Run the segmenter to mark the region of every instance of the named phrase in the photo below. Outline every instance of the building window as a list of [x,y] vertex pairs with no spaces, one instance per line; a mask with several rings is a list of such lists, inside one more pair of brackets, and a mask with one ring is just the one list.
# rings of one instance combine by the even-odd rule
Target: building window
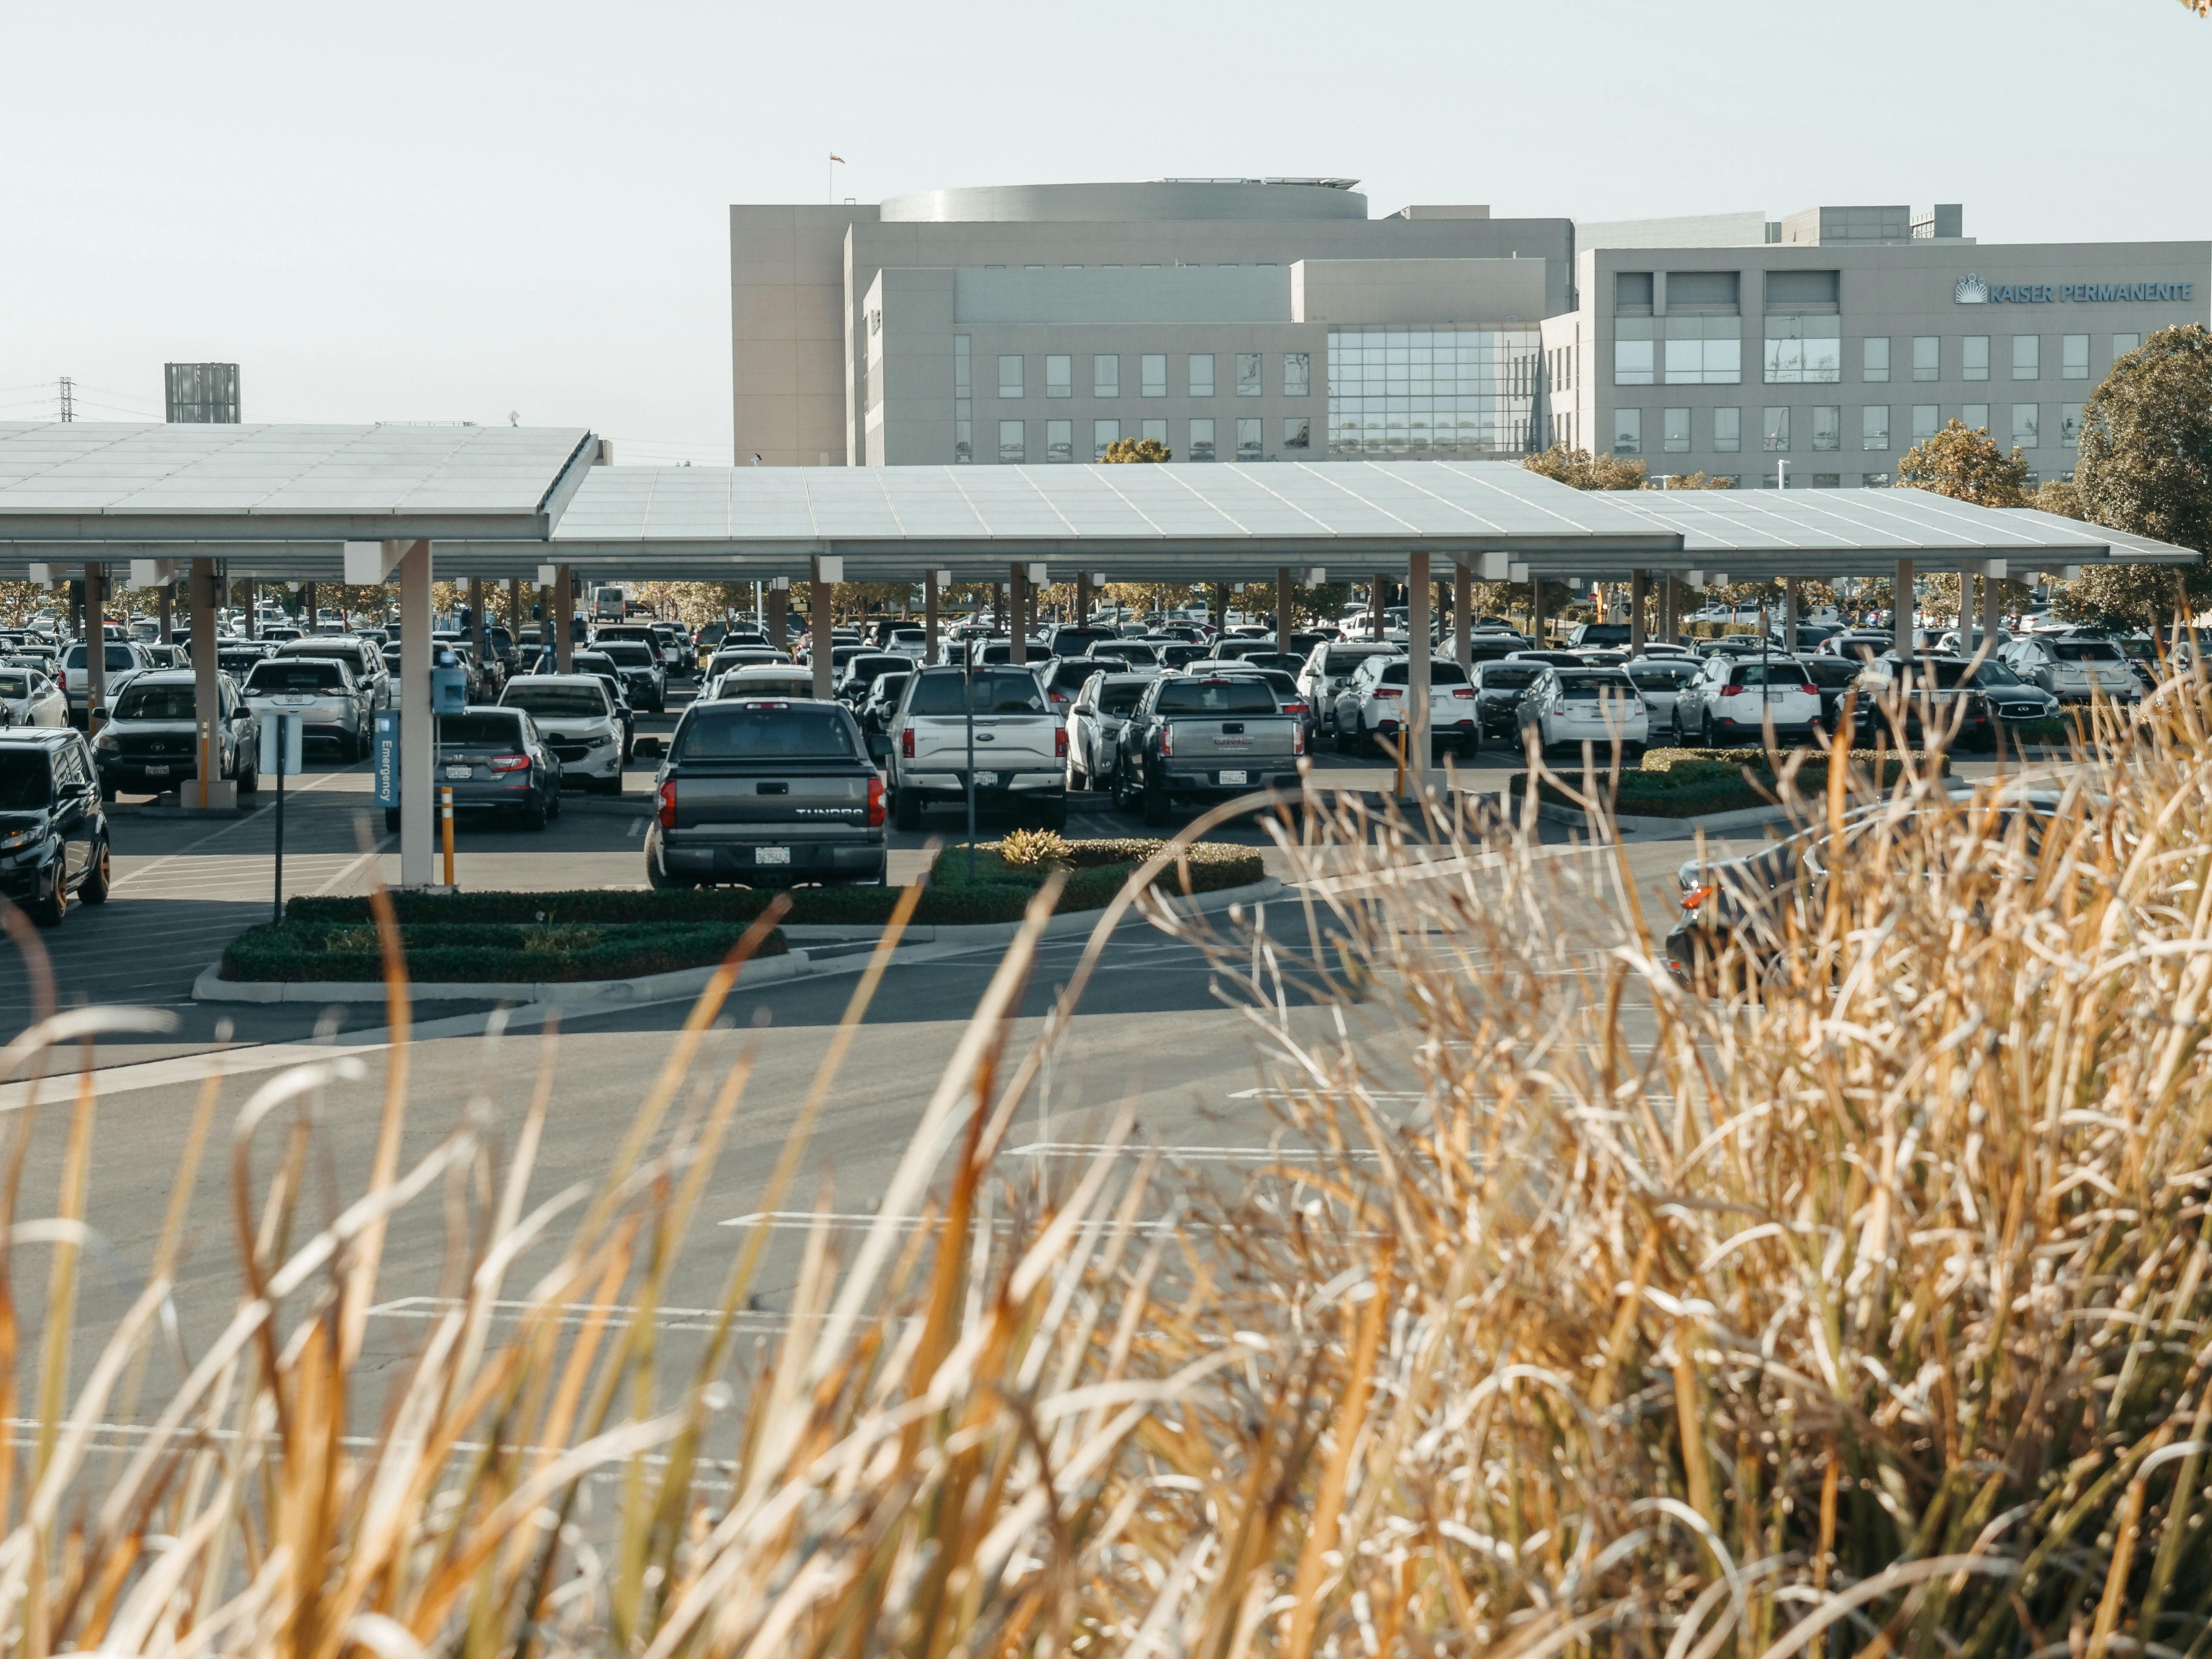
[[1532,361],[1541,350],[1540,335],[1534,329],[1408,329],[1377,325],[1335,328],[1329,331],[1323,389],[1328,399],[1327,447],[1333,458],[1364,459],[1391,455],[1479,459],[1525,454],[1533,435],[1536,386]]
[[2068,334],[2062,337],[2062,378],[2065,380],[2087,380],[2089,373],[2089,335],[2086,334]]
[[1616,454],[1635,455],[1641,453],[1641,409],[1615,409],[1613,416],[1612,451]]
[[1237,395],[1240,397],[1257,397],[1262,395],[1262,353],[1239,353],[1236,355]]
[[1282,447],[1286,451],[1307,452],[1310,447],[1310,417],[1302,416],[1285,418],[1283,422]]
[[1913,340],[1912,377],[1915,381],[1935,381],[1940,378],[1940,337],[1915,337]]
[[1024,462],[1024,423],[1019,420],[1002,421],[999,424],[999,462],[1003,465],[1019,465]]
[[1118,419],[1096,419],[1093,422],[1093,462],[1103,462],[1109,446],[1119,441],[1121,436],[1121,424]]
[[1073,421],[1065,419],[1046,421],[1046,450],[1045,459],[1048,464],[1072,464],[1073,458]]
[[1885,472],[1868,472],[1861,475],[1861,485],[1864,488],[1874,489],[1892,487],[1892,481],[1890,475]]
[[1970,336],[1964,338],[1962,343],[1962,379],[1970,381],[1989,380],[1989,336]]
[[1193,398],[1212,398],[1214,394],[1214,356],[1211,354],[1193,354],[1188,359],[1188,395]]
[[2031,403],[2013,404],[2011,413],[2011,430],[2013,444],[2022,448],[2032,449],[2039,447],[2039,404]]
[[998,395],[1002,398],[1019,398],[1024,396],[1024,357],[1019,355],[1000,355],[998,359]]
[[1045,396],[1048,398],[1066,398],[1073,396],[1072,356],[1067,354],[1050,354],[1045,357]]
[[2016,380],[2031,380],[2039,379],[2040,372],[2040,337],[2037,335],[2016,335],[2012,337],[2012,377]]
[[1664,319],[1664,376],[1667,385],[1735,385],[1741,382],[1741,324],[1735,317],[1670,316]]
[[2138,349],[2141,343],[2140,333],[2115,333],[2112,337],[2113,356],[2116,360]]
[[1654,301],[1654,273],[1648,271],[1623,271],[1616,273],[1616,314],[1649,314]]
[[1686,407],[1665,409],[1662,419],[1662,442],[1664,452],[1671,453],[1687,453],[1691,447],[1691,410]]
[[955,427],[954,464],[973,464],[972,419],[972,374],[971,337],[965,335],[954,336]]
[[2081,403],[2061,404],[2061,437],[2063,447],[2077,447],[2083,407]]
[[1655,343],[1650,320],[1629,318],[1617,322],[1614,346],[1613,384],[1617,386],[1646,386],[1655,383]]
[[1831,383],[1840,381],[1840,322],[1836,315],[1802,315],[1782,313],[1765,317],[1765,381],[1769,384]]
[[1815,452],[1840,450],[1842,428],[1840,406],[1821,405],[1812,408],[1812,447]]
[[1140,356],[1140,395],[1148,398],[1164,398],[1167,394],[1167,356],[1164,354],[1146,354]]
[[1889,410],[1887,406],[1867,406],[1863,409],[1863,447],[1869,451],[1887,451],[1890,446]]
[[1940,428],[1939,405],[1913,405],[1911,412],[1911,432],[1914,443],[1918,444],[1934,437]]
[[1841,487],[1841,475],[1838,473],[1814,473],[1810,476],[1812,487],[1817,489],[1834,489]]
[[1767,453],[1787,453],[1790,448],[1790,410],[1787,407],[1766,407],[1763,412],[1763,447]]
[[1239,417],[1236,422],[1236,459],[1240,462],[1255,462],[1263,459],[1263,422],[1258,417]]
[[1193,461],[1212,461],[1215,459],[1214,420],[1211,417],[1192,418],[1189,423],[1189,442],[1188,447],[1188,459]]
[[1887,337],[1869,337],[1863,339],[1863,381],[1885,383],[1890,380],[1890,339]]
[[1717,452],[1729,453],[1740,452],[1741,445],[1741,409],[1733,407],[1716,409],[1713,412],[1713,447]]
[[1963,424],[1971,431],[1988,432],[1990,425],[1990,405],[1986,404],[1968,404],[1962,406],[1961,416]]
[[1155,441],[1164,447],[1168,444],[1168,421],[1164,418],[1144,419],[1140,424],[1140,438],[1146,441]]
[[1287,397],[1304,397],[1310,394],[1310,354],[1304,352],[1286,353],[1283,354],[1283,396]]
[[1096,355],[1093,358],[1093,396],[1099,398],[1115,398],[1119,396],[1119,355]]

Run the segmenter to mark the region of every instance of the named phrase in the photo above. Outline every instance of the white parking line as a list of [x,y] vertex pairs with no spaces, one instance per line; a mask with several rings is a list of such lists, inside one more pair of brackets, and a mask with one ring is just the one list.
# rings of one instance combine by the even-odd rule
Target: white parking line
[[[1254,1099],[1276,1102],[1344,1093],[1340,1089],[1289,1091],[1261,1086],[1231,1092],[1226,1098],[1233,1100]],[[1421,1102],[1429,1098],[1425,1091],[1364,1091],[1364,1098],[1377,1102]]]
[[[1171,1146],[1152,1148],[1127,1144],[1113,1146],[1104,1143],[1060,1142],[1031,1142],[1009,1149],[1008,1155],[1043,1159],[1090,1159],[1111,1151],[1122,1157],[1132,1157],[1153,1150],[1172,1161],[1241,1163],[1315,1160],[1325,1156],[1320,1150],[1264,1146]],[[1370,1161],[1377,1156],[1374,1152],[1352,1149],[1346,1155]]]
[[[804,1212],[753,1212],[723,1220],[719,1224],[725,1227],[762,1228],[780,1231],[810,1231],[819,1221],[837,1231],[865,1231],[872,1228],[884,1218],[866,1212],[839,1212],[822,1215]],[[1134,1231],[1147,1234],[1170,1232],[1179,1228],[1212,1224],[1189,1223],[1175,1217],[1143,1218],[1129,1224]],[[944,1217],[903,1215],[890,1218],[892,1225],[901,1232],[940,1224]],[[1015,1224],[1010,1218],[994,1218],[989,1224],[994,1232],[1012,1231]]]
[[[430,1296],[410,1296],[372,1306],[368,1316],[428,1322],[466,1309],[465,1299]],[[662,1307],[654,1310],[653,1322],[656,1329],[666,1331],[712,1331],[719,1327],[721,1310],[711,1308]],[[633,1304],[558,1304],[562,1326],[580,1326],[593,1316],[605,1316],[612,1324],[624,1325],[639,1310]],[[741,1332],[771,1333],[786,1330],[793,1321],[788,1312],[745,1309],[735,1314],[732,1328]],[[518,1299],[496,1299],[489,1304],[495,1318],[514,1322],[541,1304]],[[830,1316],[823,1315],[809,1322],[826,1321]]]

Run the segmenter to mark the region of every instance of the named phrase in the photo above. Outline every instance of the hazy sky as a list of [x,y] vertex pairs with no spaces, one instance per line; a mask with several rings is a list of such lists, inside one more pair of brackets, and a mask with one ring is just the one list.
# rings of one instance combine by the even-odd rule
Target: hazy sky
[[1407,203],[1489,202],[1498,214],[1603,218],[1851,203],[1963,201],[1967,234],[1984,240],[2212,237],[2212,28],[2170,0],[1615,3],[1354,6],[1039,5],[568,3],[31,3],[6,0],[0,33],[0,419],[52,418],[58,377],[76,378],[81,418],[159,419],[164,360],[239,360],[247,420],[471,420],[585,424],[617,439],[619,460],[728,460],[727,203],[827,200],[829,153],[846,156],[836,193],[864,200],[927,186],[1186,175],[1335,174],[1358,177],[1377,215]]

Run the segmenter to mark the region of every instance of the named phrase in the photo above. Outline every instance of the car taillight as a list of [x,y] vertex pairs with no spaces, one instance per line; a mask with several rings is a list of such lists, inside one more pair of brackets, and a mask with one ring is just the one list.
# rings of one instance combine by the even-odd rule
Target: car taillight
[[501,755],[490,757],[487,763],[490,770],[495,773],[503,773],[526,769],[532,764],[529,757],[523,755]]
[[1069,702],[1070,699],[1064,694],[1055,691],[1048,693],[1049,701],[1054,704],[1064,705]]
[[1686,889],[1681,896],[1680,902],[1682,909],[1692,911],[1698,909],[1705,900],[1712,895],[1715,890],[1711,884],[1702,884]]
[[1287,714],[1302,714],[1309,712],[1308,705],[1304,701],[1293,701],[1283,704],[1281,712]]
[[1294,728],[1294,738],[1293,751],[1294,757],[1303,757],[1306,752],[1306,734],[1303,721]]
[[1473,700],[1476,695],[1472,689],[1465,688],[1458,688],[1454,690],[1452,696],[1456,699]]
[[1719,694],[1723,698],[1738,695],[1744,691],[1745,687],[1736,684],[1728,684],[1721,687]]
[[1373,695],[1379,698],[1396,698],[1403,694],[1395,687],[1379,686],[1375,689]]
[[657,819],[661,828],[672,830],[676,827],[676,781],[672,779],[662,782],[658,792]]
[[1068,746],[1066,728],[1064,725],[1054,727],[1055,757],[1063,759],[1066,757]]
[[872,775],[867,781],[867,823],[869,827],[881,828],[885,821],[885,795],[884,784],[880,775]]
[[1159,752],[1163,757],[1170,757],[1172,754],[1172,727],[1164,725],[1160,732]]
[[916,755],[915,732],[910,726],[902,730],[901,736],[901,751],[902,757],[912,758]]

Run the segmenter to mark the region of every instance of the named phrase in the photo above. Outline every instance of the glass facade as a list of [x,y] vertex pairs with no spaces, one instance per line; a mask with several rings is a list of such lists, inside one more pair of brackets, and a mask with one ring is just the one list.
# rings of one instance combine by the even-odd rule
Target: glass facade
[[1284,417],[1282,447],[1285,451],[1308,452],[1310,448],[1310,416]]
[[1644,319],[1616,319],[1615,326],[1613,385],[1618,386],[1644,386],[1655,384],[1655,345],[1653,320]]
[[1812,407],[1812,447],[1815,452],[1839,450],[1841,447],[1842,414],[1841,406],[1820,405]]
[[1988,336],[1969,336],[1964,337],[1962,343],[1962,379],[1971,381],[1988,380],[1990,363],[1989,354],[1990,340]]
[[1911,412],[1911,429],[1913,442],[1917,444],[1935,436],[1940,428],[1939,405],[1913,405]]
[[2086,334],[2069,334],[2062,337],[2062,378],[2068,380],[2087,380],[2089,374],[2089,336]]
[[1790,410],[1787,406],[1778,407],[1769,406],[1763,410],[1763,443],[1765,450],[1770,453],[1786,452],[1790,449]]
[[1156,441],[1164,446],[1168,444],[1168,421],[1164,418],[1151,418],[1141,421],[1139,434],[1140,439]]
[[1916,381],[1933,381],[1940,379],[1940,337],[1914,337],[1913,343],[1912,378]]
[[2083,406],[2081,403],[2062,404],[2060,428],[2062,445],[2066,447],[2078,447]]
[[1623,455],[1638,455],[1642,451],[1642,412],[1640,409],[1616,409],[1613,415],[1612,449],[1614,453]]
[[1736,385],[1741,381],[1741,323],[1736,317],[1670,316],[1663,319],[1664,381],[1670,385]]
[[1310,395],[1310,354],[1304,352],[1283,354],[1283,395],[1287,398]]
[[1002,398],[1021,398],[1024,395],[1024,357],[1019,355],[1000,355],[998,359],[998,396]]
[[1963,424],[1971,431],[1987,431],[1990,427],[1990,405],[1986,404],[1969,404],[1962,406],[1961,417]]
[[1832,314],[1801,315],[1775,313],[1765,317],[1764,380],[1768,384],[1832,383],[1840,381],[1841,349],[1839,318]]
[[2139,349],[2142,337],[2136,333],[2115,333],[2112,337],[2114,360]]
[[1863,380],[1869,382],[1887,382],[1890,378],[1890,339],[1887,337],[1868,337],[1863,340]]
[[2031,380],[2039,379],[2040,373],[2040,337],[2037,335],[2014,335],[2012,339],[2013,356],[2012,377],[2016,380]]
[[957,335],[954,337],[954,386],[955,405],[954,458],[955,464],[973,464],[972,375],[971,336]]
[[1327,386],[1329,455],[1355,459],[1393,454],[1468,459],[1525,453],[1530,443],[1535,366],[1540,353],[1540,335],[1535,329],[1407,329],[1346,327],[1329,332]]
[[2030,403],[2013,404],[2011,411],[2011,442],[2021,448],[2032,449],[2039,447],[2039,404]]

